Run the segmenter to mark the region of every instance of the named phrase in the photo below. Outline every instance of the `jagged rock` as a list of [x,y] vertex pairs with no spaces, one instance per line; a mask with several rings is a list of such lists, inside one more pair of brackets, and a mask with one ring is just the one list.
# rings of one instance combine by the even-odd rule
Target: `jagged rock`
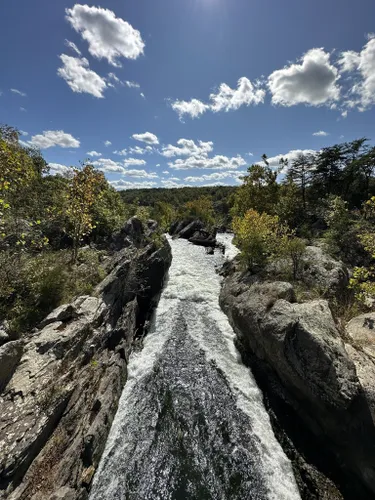
[[11,330],[7,321],[5,319],[0,325],[0,346],[1,346],[7,342],[14,340],[18,340],[20,335],[16,332]]
[[188,239],[193,236],[195,232],[204,229],[204,225],[203,222],[198,219],[194,220],[181,229],[180,231],[176,231],[180,238],[187,239]]
[[224,282],[220,302],[237,334],[239,347],[252,368],[261,388],[273,398],[281,399],[299,420],[299,433],[304,430],[316,438],[313,446],[323,446],[319,453],[330,453],[335,461],[326,467],[339,470],[341,479],[359,488],[361,498],[368,498],[375,493],[375,450],[373,444],[375,440],[375,431],[370,410],[353,362],[349,356],[332,317],[327,301],[317,300],[300,304],[295,302],[292,284],[282,282],[268,283],[252,283],[248,277],[233,269]]
[[[160,248],[151,243],[142,248],[130,247],[114,255],[110,273],[94,292],[93,296],[83,296],[51,313],[42,323],[42,328],[29,335],[24,342],[23,354],[21,348],[23,342],[9,342],[0,348],[10,351],[15,344],[20,347],[12,354],[11,363],[4,376],[10,378],[0,397],[0,498],[32,500],[58,499],[79,500],[87,499],[92,478],[101,457],[122,390],[127,378],[127,363],[133,340],[149,317],[171,261],[171,252],[167,240],[163,238]],[[0,374],[4,368],[5,364],[0,362]],[[138,224],[133,220],[132,228]]]
[[0,390],[5,388],[15,369],[22,355],[23,349],[23,342],[19,340],[17,341],[9,341],[4,345],[0,347]]

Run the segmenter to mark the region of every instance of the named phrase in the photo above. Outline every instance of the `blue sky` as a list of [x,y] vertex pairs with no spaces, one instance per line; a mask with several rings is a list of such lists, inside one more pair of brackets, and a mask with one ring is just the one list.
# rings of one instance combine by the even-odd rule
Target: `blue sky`
[[3,49],[0,79],[0,98],[1,122],[13,125],[26,133],[21,140],[40,147],[56,173],[89,157],[104,172],[116,188],[189,185],[236,184],[247,166],[266,153],[275,165],[280,155],[292,157],[296,150],[317,150],[323,146],[364,136],[374,140],[375,70],[375,4],[372,0],[313,0],[257,0],[109,0],[100,2],[76,3],[64,0],[19,0],[1,3],[0,12],[0,42]]

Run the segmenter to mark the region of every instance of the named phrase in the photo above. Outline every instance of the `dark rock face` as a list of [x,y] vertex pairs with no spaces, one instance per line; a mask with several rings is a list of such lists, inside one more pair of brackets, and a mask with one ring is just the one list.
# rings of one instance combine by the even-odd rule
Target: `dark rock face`
[[[373,498],[375,491],[375,426],[364,383],[357,375],[356,364],[364,363],[362,358],[355,362],[347,350],[334,322],[328,304],[325,300],[316,300],[300,304],[296,303],[292,285],[284,282],[255,283],[251,277],[244,275],[231,266],[226,272],[227,276],[220,297],[220,302],[238,336],[238,345],[246,362],[250,365],[260,387],[264,391],[266,403],[276,432],[285,450],[296,466],[296,475],[303,498],[341,498],[335,486],[330,496],[325,496],[327,476],[334,480],[345,498]],[[369,384],[367,379],[367,393]]]
[[174,222],[171,226],[169,231],[171,235],[185,239],[194,244],[210,248],[214,248],[219,246],[217,242],[216,237],[217,232],[216,228],[210,231],[205,228],[204,223],[200,219],[192,220],[185,220],[178,222]]
[[[134,338],[140,333],[156,302],[171,261],[171,253],[168,241],[164,238],[158,248],[153,242],[139,249],[134,244],[118,252],[112,260],[110,273],[97,288],[93,296],[83,296],[51,313],[41,324],[40,328],[23,341],[8,342],[1,347],[0,359],[6,359],[6,363],[0,362],[0,378],[3,387],[0,398],[0,498],[44,500],[61,499],[87,499],[92,478],[101,457],[122,390],[127,378],[127,361]],[[138,234],[134,220],[131,224],[135,232],[131,237],[136,239]]]

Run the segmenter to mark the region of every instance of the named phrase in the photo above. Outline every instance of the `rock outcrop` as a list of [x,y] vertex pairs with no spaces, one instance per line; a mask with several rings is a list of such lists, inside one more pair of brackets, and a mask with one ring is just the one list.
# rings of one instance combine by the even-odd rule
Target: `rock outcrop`
[[171,225],[169,233],[174,237],[186,239],[190,242],[196,245],[213,248],[220,246],[217,241],[216,238],[217,231],[216,228],[209,230],[205,227],[204,223],[199,219],[192,220],[186,219],[186,220],[175,222]]
[[171,261],[171,250],[165,238],[158,247],[153,243],[145,243],[145,235],[140,232],[136,221],[132,220],[124,232],[129,239],[128,247],[117,252],[109,264],[109,274],[92,295],[79,297],[70,304],[59,307],[42,322],[39,329],[20,340],[5,343],[0,349],[0,379],[2,386],[0,401],[0,498],[44,500],[52,499],[79,500],[87,499],[91,481],[101,456],[127,375],[127,362],[134,338],[140,334],[156,302]]
[[[297,303],[292,285],[286,282],[256,282],[255,277],[239,271],[233,264],[227,273],[220,297],[221,308],[226,312],[238,338],[238,346],[245,360],[251,367],[259,385],[263,391],[272,420],[282,443],[293,460],[302,461],[304,465],[295,470],[303,498],[340,498],[338,491],[334,487],[330,496],[326,496],[324,482],[330,478],[337,484],[345,499],[354,498],[369,499],[375,496],[375,430],[373,418],[373,408],[369,402],[373,396],[370,379],[365,375],[363,353],[356,360],[346,347],[336,326],[326,300],[314,300],[304,303]],[[340,287],[341,272],[329,277]],[[362,375],[357,374],[362,363]],[[333,266],[330,272],[338,267]]]

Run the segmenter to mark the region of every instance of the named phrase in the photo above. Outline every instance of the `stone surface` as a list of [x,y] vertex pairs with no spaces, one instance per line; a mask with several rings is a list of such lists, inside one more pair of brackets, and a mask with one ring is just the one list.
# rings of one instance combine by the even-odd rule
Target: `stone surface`
[[22,355],[23,349],[23,342],[19,340],[17,341],[10,341],[0,347],[0,390],[5,388],[15,369]]
[[[325,448],[320,450],[321,454],[331,454],[335,463],[326,467],[339,471],[344,482],[359,484],[357,490],[375,493],[375,431],[368,402],[364,396],[364,389],[357,375],[355,364],[349,355],[334,322],[328,303],[324,300],[316,300],[300,304],[295,302],[292,284],[282,282],[266,283],[255,283],[251,276],[241,274],[234,265],[227,272],[220,298],[220,302],[237,334],[239,346],[253,370],[262,389],[274,398],[280,398],[298,417],[299,425],[304,427],[308,433],[316,438],[315,446],[322,443]],[[369,498],[364,492],[361,498]]]
[[363,314],[352,319],[347,325],[346,330],[348,334],[351,338],[356,346],[362,349],[367,355],[371,356],[375,359],[375,312],[368,312],[370,313]]
[[91,296],[81,296],[70,304],[57,309],[42,322],[42,327],[28,336],[25,341],[9,342],[0,348],[8,353],[9,364],[0,362],[0,375],[9,379],[0,396],[0,498],[34,500],[56,499],[78,500],[87,499],[92,478],[101,457],[122,390],[127,378],[127,363],[134,337],[140,333],[156,302],[171,260],[169,243],[163,237],[161,246],[150,243],[140,248],[133,245],[117,253],[109,267],[110,273]]

